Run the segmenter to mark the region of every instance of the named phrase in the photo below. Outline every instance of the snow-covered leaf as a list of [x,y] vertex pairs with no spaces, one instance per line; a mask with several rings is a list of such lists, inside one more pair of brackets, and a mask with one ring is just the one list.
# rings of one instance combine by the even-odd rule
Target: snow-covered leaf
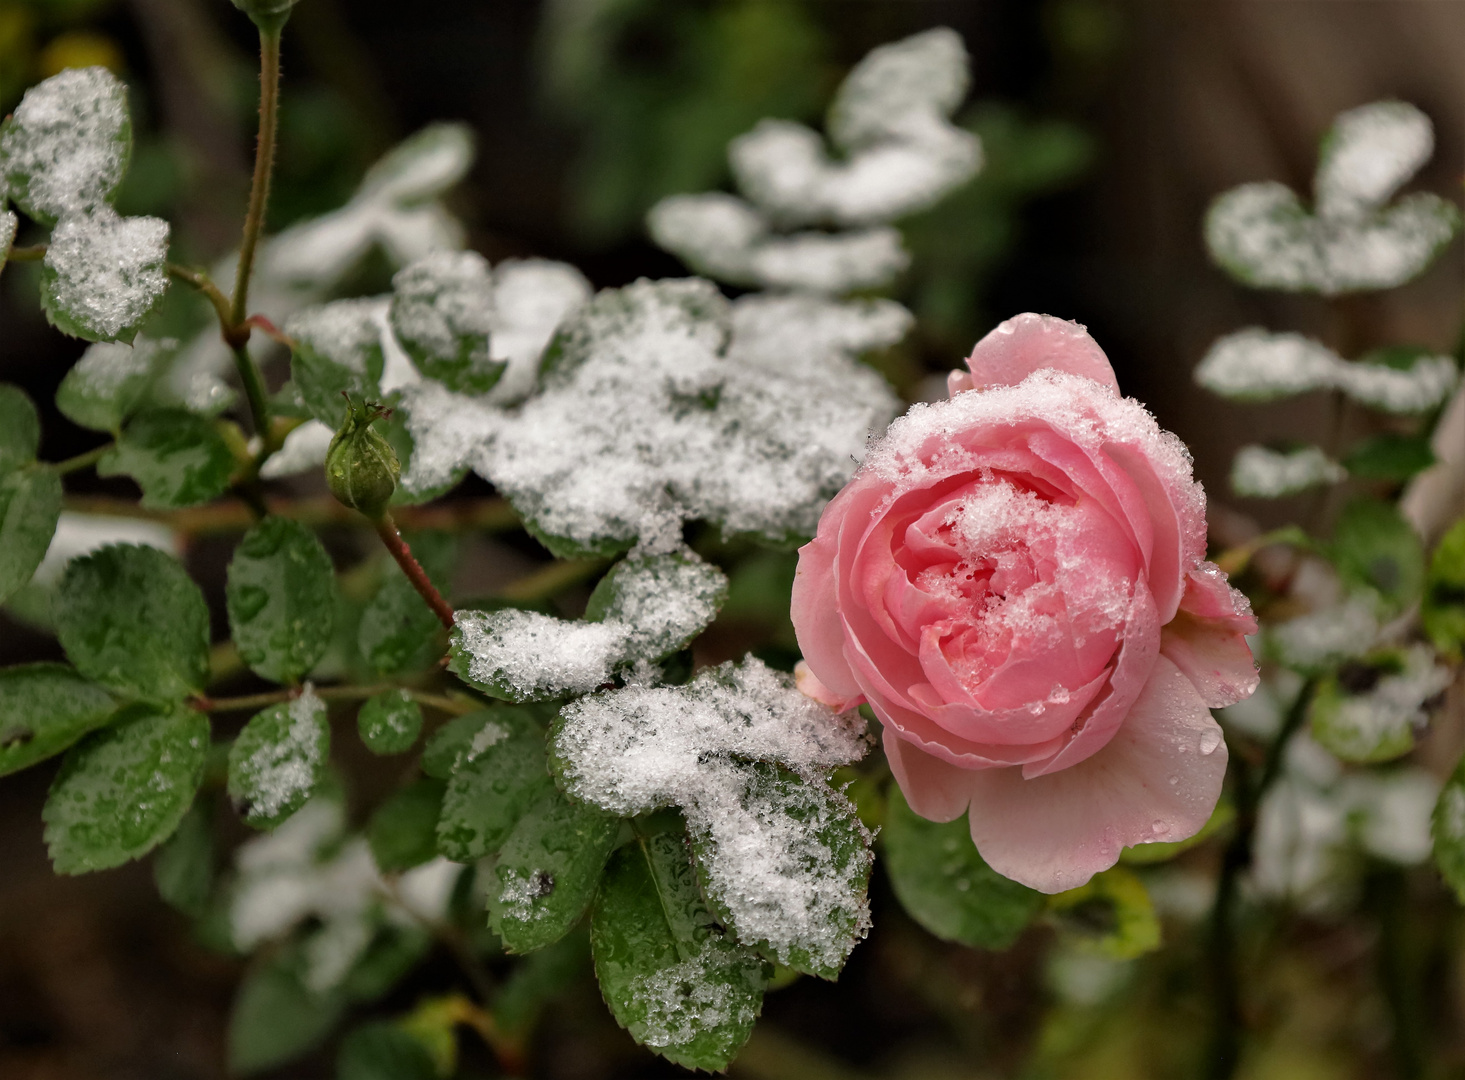
[[358,731],[363,743],[374,753],[384,755],[404,753],[414,745],[421,732],[423,720],[421,706],[403,689],[390,689],[377,694],[364,703],[358,713]]
[[1416,413],[1435,409],[1447,399],[1460,379],[1452,357],[1429,355],[1422,350],[1404,358],[1406,366],[1365,361],[1347,362],[1322,343],[1296,333],[1273,333],[1253,326],[1228,335],[1215,342],[1194,372],[1197,383],[1219,395],[1240,400],[1270,400],[1315,390],[1338,389],[1358,402],[1393,413]]
[[81,426],[100,431],[115,432],[141,405],[158,371],[177,343],[171,340],[157,341],[138,335],[131,345],[118,342],[97,343],[90,346],[63,379],[56,393],[57,408],[69,419]]
[[211,420],[182,409],[168,408],[143,411],[128,422],[113,447],[97,462],[98,476],[129,475],[142,487],[142,506],[152,509],[168,509],[192,506],[210,501],[227,491],[237,460]]
[[111,727],[93,734],[69,751],[53,784],[42,815],[46,824],[45,839],[56,872],[70,874],[110,868],[142,856],[172,834],[189,808],[201,779],[209,744],[208,718],[191,710],[160,710],[139,704],[128,709]]
[[664,831],[623,847],[612,857],[592,913],[591,937],[595,968],[603,997],[618,1023],[641,1043],[682,1067],[723,1071],[748,1038],[758,1014],[769,975],[768,964],[724,935],[703,901],[681,837]]
[[558,941],[575,926],[591,903],[621,829],[621,819],[569,798],[551,787],[519,820],[499,851],[487,899],[490,926],[511,953],[528,953]]
[[648,231],[656,244],[681,258],[693,270],[732,284],[833,294],[885,287],[910,264],[898,230],[882,226],[833,234],[813,231],[776,235],[764,215],[738,197],[721,193],[670,196],[654,206],[647,216]]
[[259,829],[273,829],[303,807],[322,779],[329,754],[330,734],[326,706],[307,684],[303,693],[287,703],[271,706],[254,715],[246,724],[229,750],[228,791],[231,799],[246,822]]
[[1448,668],[1436,663],[1433,650],[1425,645],[1415,645],[1403,650],[1394,650],[1353,664],[1322,679],[1310,705],[1311,732],[1318,743],[1344,761],[1370,763],[1395,759],[1413,748],[1416,734],[1429,720],[1423,704],[1449,686],[1452,676]]
[[638,538],[654,547],[676,543],[682,521],[703,517],[729,532],[753,532],[779,542],[812,534],[822,505],[843,485],[863,451],[868,431],[889,421],[896,403],[878,376],[856,364],[842,348],[809,355],[788,352],[780,369],[772,368],[768,338],[754,351],[728,347],[734,319],[729,305],[710,283],[693,279],[639,283],[602,293],[565,323],[547,353],[540,391],[517,412],[500,420],[477,468],[511,499],[536,532],[593,552],[628,548]]
[[14,202],[32,218],[48,226],[64,216],[96,212],[110,199],[124,176],[131,151],[131,129],[124,85],[104,67],[68,69],[29,89],[11,117],[0,128],[0,177]]
[[1258,498],[1280,498],[1318,486],[1338,483],[1346,478],[1347,472],[1342,466],[1328,458],[1321,448],[1312,446],[1290,451],[1279,451],[1255,445],[1241,447],[1234,458],[1230,479],[1231,488],[1239,495]]
[[1268,644],[1283,664],[1306,674],[1318,674],[1368,652],[1377,641],[1380,629],[1374,605],[1363,597],[1354,597],[1343,603],[1268,626],[1265,631]]
[[202,593],[177,560],[152,547],[113,544],[70,562],[60,584],[54,603],[57,636],[69,659],[83,675],[125,696],[162,703],[172,702],[202,691],[208,677],[209,613]]
[[302,311],[289,319],[283,329],[295,342],[291,366],[292,377],[306,407],[316,418],[332,429],[338,429],[346,418],[347,409],[344,392],[359,400],[378,401],[381,396],[380,380],[383,372],[382,321],[388,301],[382,298],[337,301]]
[[652,662],[685,646],[712,621],[726,596],[727,577],[685,548],[665,555],[633,555],[617,565],[595,590],[583,621],[565,620],[520,609],[460,613],[453,634],[450,669],[473,685],[493,695],[517,701],[536,700],[589,692],[611,681],[617,673],[639,662]]
[[869,922],[864,890],[870,867],[869,839],[847,798],[827,786],[827,770],[860,757],[866,749],[858,716],[838,716],[796,691],[791,680],[750,657],[740,665],[724,664],[679,687],[628,687],[579,699],[564,708],[551,736],[551,762],[566,792],[616,814],[632,815],[671,805],[682,808],[697,846],[704,885],[741,940],[760,943],[782,962],[826,975],[836,972]]
[[456,753],[437,829],[439,852],[451,859],[465,863],[499,849],[528,808],[553,786],[546,768],[544,731],[527,710],[507,707],[472,714],[473,727],[461,723],[454,731],[454,739],[468,738]]
[[493,388],[504,372],[507,362],[492,355],[490,335],[495,326],[492,279],[487,261],[474,252],[438,252],[417,261],[395,274],[390,314],[391,328],[421,374],[440,381],[453,391],[481,395]]
[[62,332],[91,341],[132,341],[142,322],[160,302],[169,282],[165,268],[170,230],[167,222],[153,217],[122,217],[105,205],[95,211],[64,216],[54,230],[41,268],[42,305],[49,321]]
[[1398,101],[1381,101],[1340,114],[1324,140],[1314,184],[1315,208],[1310,214],[1294,191],[1276,181],[1245,184],[1220,196],[1206,214],[1205,239],[1215,261],[1241,282],[1257,287],[1316,292],[1330,296],[1354,291],[1393,288],[1421,273],[1460,227],[1459,208],[1433,194],[1417,193],[1384,205],[1433,153],[1433,130],[1427,118],[1415,107]]

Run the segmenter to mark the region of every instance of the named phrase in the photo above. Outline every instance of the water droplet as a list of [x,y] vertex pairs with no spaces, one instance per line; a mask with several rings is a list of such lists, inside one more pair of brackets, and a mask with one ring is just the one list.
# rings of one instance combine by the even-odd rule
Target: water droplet
[[1164,835],[1170,831],[1170,825],[1166,822],[1157,818],[1152,824],[1152,832],[1157,836]]
[[1173,786],[1179,784],[1179,779],[1178,775],[1172,775],[1168,777],[1168,783]]
[[971,886],[970,879],[963,878],[956,881],[956,887],[959,891],[964,892],[969,890]]
[[1203,732],[1200,739],[1199,750],[1202,755],[1209,755],[1215,751],[1222,741],[1222,736],[1219,730],[1213,727]]

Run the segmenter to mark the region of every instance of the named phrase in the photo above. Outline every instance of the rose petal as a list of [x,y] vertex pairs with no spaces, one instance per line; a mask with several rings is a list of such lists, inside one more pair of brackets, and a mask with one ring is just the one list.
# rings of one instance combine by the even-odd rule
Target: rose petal
[[851,701],[844,696],[835,693],[814,674],[806,661],[801,660],[796,663],[794,671],[795,684],[798,690],[806,696],[840,712],[845,711],[861,703],[862,698]]
[[947,378],[948,396],[954,396],[959,393],[975,389],[970,373],[958,369],[950,372]]
[[[1204,826],[1219,797],[1228,759],[1222,733],[1188,678],[1162,656],[1122,727],[1101,751],[1074,767],[1026,780],[1018,769],[993,769],[969,773],[971,835],[980,853],[996,872],[1041,891],[1053,893],[1079,887],[1095,874],[1116,864],[1122,847],[1149,842],[1183,840]],[[945,793],[936,805],[949,810],[952,797]]]
[[1259,684],[1259,674],[1245,635],[1258,631],[1246,596],[1228,585],[1224,573],[1208,561],[1190,572],[1177,616],[1163,628],[1161,650],[1188,676],[1210,708],[1229,706],[1251,695]]
[[881,741],[892,772],[911,809],[927,820],[938,822],[951,822],[966,812],[970,797],[970,771],[956,767],[926,753],[886,728]]
[[967,361],[971,376],[971,387],[978,389],[1001,385],[1016,385],[1037,369],[1051,368],[1089,378],[1117,392],[1118,384],[1106,355],[1081,324],[1046,315],[1024,313],[1002,322],[978,342]]

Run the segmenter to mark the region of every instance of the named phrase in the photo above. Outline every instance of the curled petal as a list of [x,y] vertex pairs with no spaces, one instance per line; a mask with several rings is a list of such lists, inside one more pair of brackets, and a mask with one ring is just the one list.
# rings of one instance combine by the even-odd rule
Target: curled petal
[[1229,706],[1252,695],[1259,682],[1259,675],[1245,636],[1257,632],[1257,625],[1245,596],[1229,586],[1223,573],[1211,563],[1203,563],[1188,575],[1185,592],[1175,618],[1162,631],[1161,651],[1190,679],[1209,708]]
[[1025,780],[1018,769],[992,769],[969,774],[971,832],[976,846],[989,865],[1004,876],[1051,894],[1080,886],[1094,874],[1115,865],[1122,848],[1142,843],[1179,841],[1195,834],[1207,822],[1219,796],[1228,758],[1221,731],[1188,678],[1168,658],[1159,657],[1148,682],[1122,727],[1101,751],[1071,768]]
[[992,386],[1018,384],[1034,371],[1048,368],[1083,376],[1118,392],[1118,383],[1106,355],[1081,324],[1055,317],[1025,312],[1001,323],[978,342],[967,362],[971,375],[969,388],[982,389]]
[[801,660],[795,665],[794,676],[797,689],[806,696],[837,711],[844,711],[858,705],[861,699],[850,701],[847,697],[837,694],[824,684],[813,672],[806,661]]
[[971,771],[960,768],[924,752],[886,727],[883,737],[883,747],[895,779],[910,806],[918,815],[932,821],[945,822],[954,820],[966,812],[970,797],[970,783]]

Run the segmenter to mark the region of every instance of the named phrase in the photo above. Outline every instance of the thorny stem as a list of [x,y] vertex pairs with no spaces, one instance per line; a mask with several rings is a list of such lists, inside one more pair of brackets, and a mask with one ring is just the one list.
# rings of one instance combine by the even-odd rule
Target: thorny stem
[[260,28],[261,68],[260,123],[253,178],[236,275],[230,322],[231,327],[239,327],[246,318],[250,279],[259,238],[263,228],[274,161],[278,122],[278,94],[279,90],[281,27],[270,29]]
[[1205,1075],[1210,1080],[1231,1080],[1239,1063],[1243,1023],[1237,967],[1235,924],[1235,907],[1240,874],[1250,863],[1258,809],[1262,798],[1281,773],[1287,746],[1303,722],[1316,689],[1316,679],[1305,681],[1267,752],[1260,775],[1253,784],[1243,764],[1236,756],[1231,759],[1236,768],[1236,830],[1225,851],[1211,916],[1208,954],[1213,1002],[1213,1029]]
[[434,586],[400,534],[390,514],[384,513],[373,524],[379,536],[412,585],[428,604],[445,628],[451,630],[454,625],[454,611]]
[[[363,686],[338,686],[318,688],[313,692],[323,700],[364,700],[389,690],[400,689],[418,703],[452,715],[463,715],[480,707],[475,702],[383,683]],[[304,692],[301,688],[296,687],[250,695],[214,698],[199,695],[189,701],[192,707],[204,713],[251,711],[294,700]]]
[[222,326],[228,325],[229,315],[229,300],[214,282],[202,271],[169,262],[166,266],[168,275],[196,290],[206,297],[214,308]]
[[[254,524],[254,516],[243,507],[227,501],[206,506],[171,510],[151,510],[126,500],[105,496],[67,495],[65,501],[66,508],[80,513],[155,520],[189,537],[244,532]],[[397,508],[400,524],[407,528],[494,533],[507,531],[518,526],[520,520],[506,500],[493,498],[459,500],[431,506]],[[358,525],[361,515],[328,496],[295,499],[273,498],[266,500],[269,514],[286,517],[313,528],[337,525]]]
[[262,376],[247,348],[248,331],[246,327],[243,340],[238,343],[230,342],[237,370],[247,398],[255,432],[263,440],[268,440],[270,434],[268,400]]

